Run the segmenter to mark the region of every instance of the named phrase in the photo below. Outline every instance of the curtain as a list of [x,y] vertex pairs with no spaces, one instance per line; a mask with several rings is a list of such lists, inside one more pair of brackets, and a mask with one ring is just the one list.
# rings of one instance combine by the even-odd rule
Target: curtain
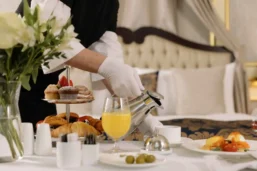
[[120,8],[118,18],[118,26],[120,27],[124,27],[132,29],[130,30],[135,30],[140,28],[141,27],[154,27],[163,29],[173,33],[177,33],[176,23],[175,25],[177,18],[176,6],[177,0],[120,0]]
[[191,7],[200,20],[201,20],[208,29],[214,33],[218,40],[222,41],[225,47],[226,47],[234,53],[236,60],[237,66],[236,64],[235,79],[235,101],[236,111],[242,113],[248,113],[249,100],[248,95],[248,88],[246,76],[243,63],[244,61],[244,53],[243,55],[244,50],[243,47],[241,47],[239,43],[229,30],[226,29],[223,22],[222,21],[218,16],[211,3],[210,0],[190,0],[188,2]]

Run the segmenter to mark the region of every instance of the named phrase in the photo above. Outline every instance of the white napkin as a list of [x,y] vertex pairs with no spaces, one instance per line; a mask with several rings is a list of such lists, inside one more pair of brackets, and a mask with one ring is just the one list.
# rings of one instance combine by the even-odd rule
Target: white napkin
[[257,170],[257,160],[248,161],[246,162],[241,162],[240,164],[241,159],[238,159],[238,163],[231,163],[225,160],[221,159],[220,160],[218,156],[205,156],[204,159],[207,166],[209,170],[210,171],[239,171],[243,169],[250,168],[256,170]]

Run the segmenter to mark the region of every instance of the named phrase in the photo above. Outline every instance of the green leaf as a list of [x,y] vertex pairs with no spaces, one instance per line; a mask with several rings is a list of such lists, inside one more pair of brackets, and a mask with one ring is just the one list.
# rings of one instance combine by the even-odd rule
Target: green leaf
[[8,57],[11,57],[13,52],[13,51],[12,47],[11,49],[6,49],[5,51]]
[[33,21],[36,22],[38,21],[39,11],[39,6],[36,6],[33,14]]
[[21,75],[20,78],[21,83],[24,88],[29,91],[30,91],[31,88],[29,83],[30,79],[31,76],[29,75]]
[[33,24],[31,13],[29,5],[27,0],[23,0],[23,9],[25,18],[28,25],[32,26]]
[[33,70],[32,75],[33,82],[36,84],[37,79],[38,75],[38,68],[36,67],[37,68]]

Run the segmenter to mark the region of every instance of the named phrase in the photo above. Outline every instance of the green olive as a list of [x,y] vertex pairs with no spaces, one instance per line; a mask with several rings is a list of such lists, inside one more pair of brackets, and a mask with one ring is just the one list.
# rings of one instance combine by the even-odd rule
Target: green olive
[[136,157],[140,157],[145,158],[146,154],[140,154]]
[[145,159],[143,155],[141,155],[136,158],[136,163],[139,164],[144,164],[145,163]]
[[135,160],[134,156],[129,155],[129,156],[126,157],[126,163],[129,164],[133,164]]
[[148,163],[152,163],[155,162],[156,159],[154,155],[148,155],[145,160],[147,164]]
[[144,153],[140,155],[144,156],[145,160],[147,157],[149,155]]

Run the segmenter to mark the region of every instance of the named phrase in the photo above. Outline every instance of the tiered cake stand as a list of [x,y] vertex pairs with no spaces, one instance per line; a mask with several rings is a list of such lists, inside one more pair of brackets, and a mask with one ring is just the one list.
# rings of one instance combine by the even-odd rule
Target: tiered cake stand
[[[75,100],[67,99],[55,99],[53,100],[43,99],[49,103],[58,104],[62,104],[66,105],[66,118],[69,123],[70,119],[70,105],[73,104],[79,104],[88,103],[93,101],[93,99],[88,99],[84,98],[86,99],[73,99]],[[68,81],[68,85],[70,85],[70,66],[65,66],[66,70],[66,76]]]

